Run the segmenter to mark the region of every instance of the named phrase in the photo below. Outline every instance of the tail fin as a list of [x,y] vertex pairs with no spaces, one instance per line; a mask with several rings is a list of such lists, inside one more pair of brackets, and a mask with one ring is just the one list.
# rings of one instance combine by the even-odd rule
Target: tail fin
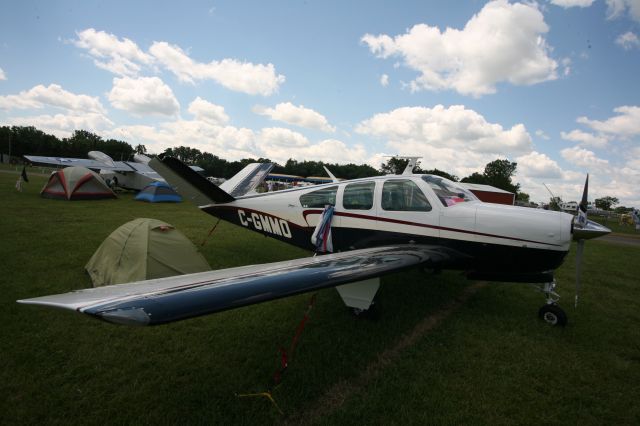
[[215,203],[226,203],[236,200],[233,196],[209,181],[176,158],[166,157],[163,159],[154,158],[149,162],[149,166],[162,176],[180,195],[198,205],[203,205]]
[[244,195],[255,189],[267,176],[274,166],[273,163],[250,163],[238,173],[220,185],[219,187],[234,197],[239,197]]

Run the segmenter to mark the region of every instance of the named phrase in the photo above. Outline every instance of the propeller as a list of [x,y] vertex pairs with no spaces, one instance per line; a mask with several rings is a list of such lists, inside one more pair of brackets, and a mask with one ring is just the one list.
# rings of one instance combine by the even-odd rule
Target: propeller
[[[580,228],[584,228],[587,224],[588,183],[589,175],[587,174],[581,202],[580,203],[577,208],[576,225]],[[585,240],[580,238],[577,242],[576,263],[576,282],[575,305],[576,309],[578,305],[581,282],[582,260]]]
[[579,296],[581,285],[582,259],[583,257],[585,240],[599,237],[611,233],[610,229],[595,222],[587,219],[587,209],[588,187],[589,175],[587,174],[581,202],[578,206],[577,211],[577,215],[574,221],[574,226],[573,239],[577,241],[576,262],[576,284],[575,305],[576,309],[578,305]]

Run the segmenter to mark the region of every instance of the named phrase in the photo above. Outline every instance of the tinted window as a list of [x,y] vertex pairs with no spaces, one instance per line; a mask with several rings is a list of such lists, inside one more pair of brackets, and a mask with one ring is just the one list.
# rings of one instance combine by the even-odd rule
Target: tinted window
[[373,195],[375,186],[375,182],[365,182],[363,183],[358,183],[348,184],[345,188],[343,196],[343,205],[345,209],[358,210],[370,210],[373,206]]
[[410,180],[391,180],[384,183],[382,197],[382,209],[393,211],[430,211],[431,207],[424,194],[414,182]]
[[422,179],[429,184],[444,206],[451,206],[461,202],[475,201],[479,200],[470,191],[462,187],[457,183],[438,176],[429,175],[424,175]]
[[335,206],[336,195],[338,187],[337,186],[333,186],[315,190],[317,191],[310,192],[300,196],[300,202],[303,207],[307,208],[311,208],[316,207],[323,208],[327,205],[331,205]]

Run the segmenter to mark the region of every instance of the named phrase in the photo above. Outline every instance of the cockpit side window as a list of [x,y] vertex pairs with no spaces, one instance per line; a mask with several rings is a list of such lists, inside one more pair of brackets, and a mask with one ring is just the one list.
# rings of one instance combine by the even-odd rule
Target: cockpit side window
[[323,188],[301,195],[299,199],[302,207],[307,208],[323,208],[327,205],[335,206],[336,197],[338,186],[333,186],[329,187]]
[[432,208],[425,195],[413,181],[409,180],[387,180],[383,186],[381,206],[383,210],[392,211],[430,211]]
[[464,188],[455,182],[449,180],[438,176],[428,175],[424,175],[422,178],[433,190],[441,202],[445,207],[452,206],[458,203],[472,201],[477,201],[478,199],[472,192]]
[[350,210],[370,210],[373,206],[373,197],[375,186],[375,182],[363,182],[361,183],[354,183],[346,185],[343,196],[343,208]]

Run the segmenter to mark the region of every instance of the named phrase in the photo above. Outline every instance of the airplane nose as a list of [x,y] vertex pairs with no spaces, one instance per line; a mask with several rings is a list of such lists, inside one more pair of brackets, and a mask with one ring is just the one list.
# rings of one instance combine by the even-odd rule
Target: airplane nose
[[611,233],[610,229],[598,223],[591,220],[587,220],[586,224],[582,227],[576,226],[573,227],[573,240],[577,241],[591,239],[600,237],[605,235]]

